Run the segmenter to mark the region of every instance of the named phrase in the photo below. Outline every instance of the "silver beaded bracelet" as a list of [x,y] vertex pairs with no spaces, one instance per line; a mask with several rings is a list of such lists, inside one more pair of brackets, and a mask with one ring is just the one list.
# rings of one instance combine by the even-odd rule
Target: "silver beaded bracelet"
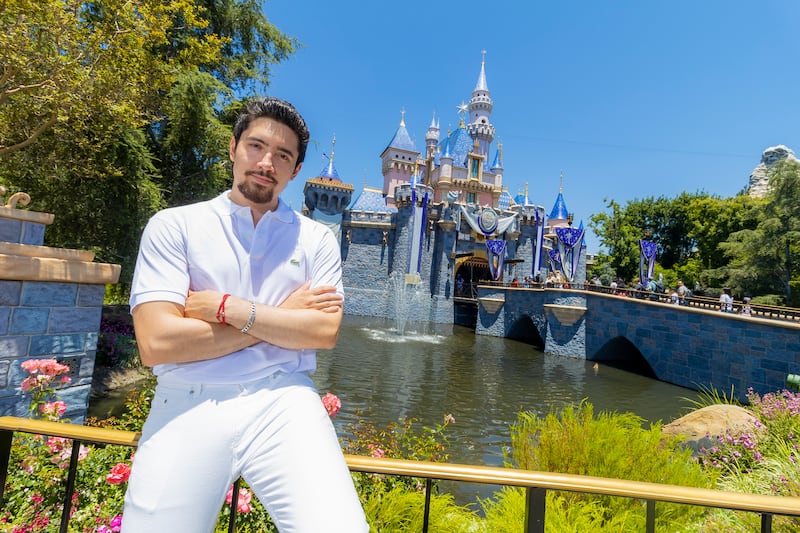
[[256,305],[254,301],[250,301],[250,312],[248,320],[244,326],[241,330],[242,333],[247,333],[254,323],[256,316]]

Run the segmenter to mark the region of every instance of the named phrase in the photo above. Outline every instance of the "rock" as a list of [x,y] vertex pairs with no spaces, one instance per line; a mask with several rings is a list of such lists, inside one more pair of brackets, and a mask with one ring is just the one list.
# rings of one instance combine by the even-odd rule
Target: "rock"
[[732,435],[739,435],[747,433],[754,434],[763,431],[756,423],[757,419],[751,412],[740,406],[724,404],[715,404],[694,411],[662,427],[662,434],[681,436],[685,438],[684,443],[691,448],[696,454],[703,448],[709,448],[717,444],[717,437],[730,433]]
[[101,398],[106,396],[113,390],[127,387],[147,378],[151,371],[147,368],[136,368],[128,369],[112,368],[101,366],[95,366],[92,380],[90,398]]
[[753,171],[750,176],[747,191],[748,195],[752,197],[763,198],[769,190],[768,184],[770,175],[769,170],[778,162],[784,159],[798,161],[793,151],[784,145],[777,145],[766,149],[762,154],[761,162]]

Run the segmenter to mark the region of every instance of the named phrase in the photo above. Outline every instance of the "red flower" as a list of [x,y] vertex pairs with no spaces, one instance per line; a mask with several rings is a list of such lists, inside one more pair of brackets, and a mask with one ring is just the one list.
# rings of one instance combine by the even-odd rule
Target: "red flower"
[[118,463],[112,468],[110,473],[106,477],[106,481],[111,484],[115,484],[115,485],[123,483],[127,481],[129,477],[131,472],[131,466],[125,463]]
[[334,418],[341,408],[342,404],[339,398],[335,395],[329,392],[322,398],[322,402],[329,416]]

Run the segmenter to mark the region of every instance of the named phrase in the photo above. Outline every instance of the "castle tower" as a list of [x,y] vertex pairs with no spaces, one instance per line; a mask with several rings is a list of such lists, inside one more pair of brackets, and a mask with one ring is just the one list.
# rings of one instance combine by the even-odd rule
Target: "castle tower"
[[439,124],[434,114],[432,118],[432,121],[427,130],[425,139],[426,141],[426,159],[431,159],[435,157],[436,151],[440,136]]
[[404,120],[404,111],[402,111],[400,124],[391,141],[381,155],[382,165],[382,172],[384,179],[383,192],[386,196],[388,206],[394,204],[394,188],[400,184],[409,182],[414,172],[417,159],[420,155],[406,128]]
[[490,120],[490,116],[493,108],[493,104],[487,84],[485,72],[485,51],[483,51],[480,74],[471,98],[468,105],[469,117],[469,122],[466,127],[468,132],[473,139],[478,141],[478,152],[488,160],[489,147],[494,138],[495,129]]
[[304,211],[313,219],[325,222],[331,225],[337,225],[341,223],[342,214],[349,205],[353,194],[353,186],[345,183],[340,179],[334,165],[335,149],[335,136],[332,140],[332,148],[328,163],[317,177],[308,179],[304,187]]

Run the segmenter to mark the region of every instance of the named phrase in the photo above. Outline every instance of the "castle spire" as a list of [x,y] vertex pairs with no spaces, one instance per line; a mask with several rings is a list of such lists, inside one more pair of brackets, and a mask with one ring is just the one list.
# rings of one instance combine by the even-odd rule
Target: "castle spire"
[[478,91],[489,92],[485,72],[485,56],[487,52],[486,50],[482,50],[481,53],[482,54],[481,67],[477,83],[473,92]]
[[478,80],[468,105],[468,109],[470,121],[466,128],[471,137],[479,142],[479,148],[478,152],[488,158],[489,154],[489,148],[494,138],[495,132],[495,128],[491,123],[490,116],[493,108],[493,104],[486,80],[485,63],[486,50],[482,51],[481,67]]

